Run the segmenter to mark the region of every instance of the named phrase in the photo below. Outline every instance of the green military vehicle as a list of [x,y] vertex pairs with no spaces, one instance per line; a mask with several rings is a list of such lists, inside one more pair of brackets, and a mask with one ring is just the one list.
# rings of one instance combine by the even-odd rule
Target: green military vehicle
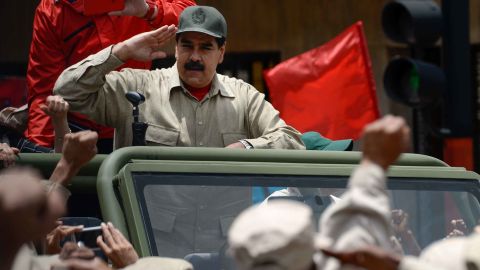
[[[184,258],[192,262],[196,269],[228,269],[233,267],[227,253],[226,236],[232,221],[244,209],[253,204],[280,198],[290,199],[303,202],[313,208],[316,220],[327,206],[339,199],[344,191],[350,174],[360,160],[361,154],[357,152],[297,151],[287,150],[239,150],[208,148],[173,148],[140,146],[120,149],[107,156],[99,155],[86,166],[74,180],[70,188],[73,194],[69,202],[70,216],[91,216],[112,222],[127,236],[141,256],[153,255]],[[480,194],[479,175],[463,168],[451,167],[439,160],[428,156],[413,154],[404,154],[390,170],[388,185],[393,209],[399,209],[408,214],[408,226],[421,247],[446,236],[455,229],[470,233],[480,218]],[[43,154],[22,154],[19,162],[38,167],[47,177],[60,156]],[[461,220],[465,223],[465,228],[454,228],[451,220]],[[407,248],[406,253],[415,253]]]

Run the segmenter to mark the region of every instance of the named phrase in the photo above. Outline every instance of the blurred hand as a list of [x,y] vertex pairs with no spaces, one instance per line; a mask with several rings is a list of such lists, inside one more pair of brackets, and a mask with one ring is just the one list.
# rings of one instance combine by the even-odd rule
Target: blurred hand
[[392,217],[392,226],[394,230],[395,233],[398,234],[405,232],[409,229],[408,226],[408,213],[400,209],[395,209],[391,211]]
[[83,225],[77,226],[70,226],[64,225],[63,226],[62,221],[57,221],[57,227],[46,236],[46,253],[49,254],[56,254],[61,252],[60,242],[66,237],[71,235],[75,233],[81,232],[83,228]]
[[366,246],[366,247],[352,251],[335,251],[328,249],[321,248],[321,251],[328,256],[331,256],[339,260],[342,264],[351,265],[362,267],[368,270],[376,270],[380,269],[385,270],[395,270],[398,268],[400,261],[400,257],[393,253],[387,252],[387,251],[375,246]]
[[15,165],[16,157],[18,155],[19,151],[19,149],[12,147],[5,143],[0,143],[0,160],[4,162],[3,163],[4,168],[7,168]]
[[245,147],[242,143],[238,142],[234,142],[236,143],[233,143],[225,147],[226,148],[234,148],[241,149],[245,149]]
[[451,220],[452,230],[446,237],[447,238],[462,236],[464,236],[467,232],[467,228],[465,223],[463,219],[453,219],[455,220]]
[[109,15],[114,16],[134,16],[142,18],[147,12],[149,8],[149,7],[145,0],[125,0],[125,6],[123,10],[110,12]]
[[60,252],[59,257],[61,260],[76,259],[91,260],[95,258],[95,254],[93,250],[89,248],[85,247],[80,247],[76,244],[78,243],[70,242],[66,242]]
[[119,43],[114,46],[112,52],[115,56],[124,62],[131,59],[139,61],[150,61],[154,59],[166,57],[166,53],[160,50],[166,42],[173,38],[177,30],[177,28],[173,25],[168,26],[163,26],[153,31],[142,33],[134,36],[129,39]]
[[137,253],[134,249],[130,242],[126,239],[120,231],[114,227],[112,223],[109,222],[107,225],[102,222],[102,230],[103,234],[97,238],[97,243],[104,253],[111,261],[115,268],[123,268],[127,266],[136,262],[139,258]]
[[66,134],[65,137],[62,152],[62,160],[71,166],[77,168],[81,167],[87,163],[96,155],[97,151],[96,142],[97,144],[98,136],[97,132],[87,131],[81,131],[81,132]]
[[410,138],[410,130],[403,118],[388,115],[370,124],[365,127],[363,133],[363,141],[362,150],[363,154],[362,163],[373,163],[379,165],[385,170],[397,159],[402,152],[408,149]]
[[94,259],[88,260],[80,259],[76,258],[64,260],[63,262],[52,265],[52,269],[56,269],[56,267],[57,267],[61,269],[78,270],[111,270],[111,268],[107,266],[105,262],[103,262],[100,258],[96,257]]
[[52,95],[47,97],[45,104],[41,104],[40,107],[45,113],[51,117],[53,121],[63,121],[67,119],[67,114],[69,110],[69,104],[60,96],[56,95]]

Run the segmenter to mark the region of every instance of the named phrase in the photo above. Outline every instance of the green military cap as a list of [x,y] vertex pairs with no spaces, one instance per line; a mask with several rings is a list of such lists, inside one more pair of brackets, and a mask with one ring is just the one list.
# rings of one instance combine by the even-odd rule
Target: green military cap
[[177,35],[184,32],[198,32],[207,34],[216,38],[227,38],[227,24],[225,19],[221,13],[216,9],[212,7],[206,6],[190,6],[185,9],[181,14],[179,20]]
[[335,151],[351,151],[353,147],[353,142],[351,139],[339,140],[331,140],[322,136],[322,135],[317,132],[310,131],[312,132],[307,132],[302,135],[301,138],[305,145],[307,150],[312,150]]

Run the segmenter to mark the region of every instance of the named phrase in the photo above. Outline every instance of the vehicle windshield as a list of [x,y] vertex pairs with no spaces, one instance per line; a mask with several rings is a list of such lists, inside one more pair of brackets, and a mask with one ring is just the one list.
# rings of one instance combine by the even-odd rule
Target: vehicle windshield
[[[235,174],[134,172],[132,176],[136,195],[152,255],[182,258],[189,260],[198,269],[234,269],[231,260],[228,256],[226,239],[230,225],[238,214],[251,205],[279,199],[301,201],[313,209],[315,225],[324,210],[329,206],[342,198],[348,178],[344,176],[312,176]],[[420,250],[436,240],[457,235],[470,233],[480,218],[480,210],[477,180],[409,178],[389,178],[388,185],[391,201],[393,234],[392,241],[398,249],[406,254],[417,254]]]

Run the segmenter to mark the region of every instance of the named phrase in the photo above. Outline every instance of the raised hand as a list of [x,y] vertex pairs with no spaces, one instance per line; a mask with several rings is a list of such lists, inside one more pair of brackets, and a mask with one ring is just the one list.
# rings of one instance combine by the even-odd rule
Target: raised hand
[[136,35],[129,39],[115,45],[112,52],[115,56],[124,62],[131,59],[139,61],[150,61],[154,59],[166,57],[166,53],[160,50],[166,42],[173,38],[177,30],[177,28],[173,25],[169,26],[163,26],[153,31],[143,33]]
[[47,97],[45,104],[40,105],[40,108],[48,115],[52,118],[52,121],[56,122],[66,120],[67,115],[69,108],[69,104],[60,96],[54,95],[52,95]]
[[80,132],[68,134],[65,136],[62,159],[66,160],[70,164],[74,165],[76,167],[80,168],[93,158],[97,154],[97,149],[96,144],[98,139],[98,135],[96,132],[88,131],[82,131]]
[[60,96],[48,96],[45,103],[39,106],[46,114],[50,116],[55,132],[55,143],[54,147],[56,153],[61,153],[63,146],[63,140],[66,134],[70,132],[67,119],[67,115],[69,110],[69,104]]
[[88,260],[75,258],[65,260],[59,263],[54,264],[51,269],[59,269],[80,270],[112,270],[103,260],[97,257],[93,258],[95,259]]
[[88,131],[80,131],[82,132],[72,133],[65,135],[62,152],[62,156],[50,178],[51,181],[67,186],[68,182],[80,169],[83,166],[95,156],[97,152],[96,144],[98,139],[98,136],[96,132]]
[[16,157],[19,152],[19,150],[17,148],[11,147],[7,144],[3,143],[0,143],[0,161],[3,161],[3,164],[4,168],[7,168],[15,165]]
[[366,126],[363,132],[363,141],[362,150],[363,154],[362,163],[373,163],[378,165],[387,170],[390,165],[398,158],[400,154],[408,148],[410,137],[409,138],[410,130],[403,118],[388,115]]

